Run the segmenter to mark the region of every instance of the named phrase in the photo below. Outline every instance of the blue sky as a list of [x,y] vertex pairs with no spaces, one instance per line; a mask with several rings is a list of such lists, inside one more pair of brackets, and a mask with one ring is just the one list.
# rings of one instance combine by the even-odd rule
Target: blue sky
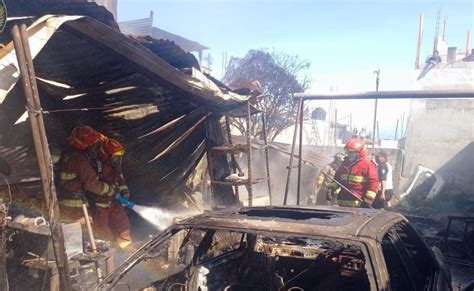
[[[448,45],[465,49],[467,30],[474,31],[474,1],[447,0],[431,1],[412,0],[386,1],[381,0],[363,1],[285,1],[281,0],[267,1],[203,1],[177,0],[173,1],[151,0],[119,0],[118,13],[118,20],[123,21],[148,17],[150,10],[154,10],[154,26],[161,28],[199,42],[211,48],[210,52],[214,60],[213,75],[219,78],[221,74],[222,53],[227,52],[228,56],[243,56],[250,49],[266,48],[298,55],[302,58],[311,62],[311,67],[306,73],[313,80],[313,88],[334,87],[347,87],[341,89],[365,91],[374,90],[374,69],[382,69],[380,90],[392,90],[400,86],[400,80],[406,77],[402,72],[409,72],[414,66],[418,32],[418,20],[420,12],[424,14],[424,32],[422,54],[422,60],[432,51],[437,12],[441,8],[441,31],[443,19],[448,18]],[[407,108],[407,103],[402,102],[397,110],[390,109],[392,123],[396,122],[395,116],[401,115]],[[360,123],[370,123],[370,118],[361,117]]]
[[374,66],[389,65],[395,68],[413,67],[417,40],[418,19],[419,13],[424,13],[424,41],[423,54],[431,50],[438,8],[441,8],[442,19],[448,17],[448,40],[450,44],[464,47],[468,30],[473,28],[474,9],[472,1],[441,0],[434,1],[280,1],[184,1],[119,0],[119,21],[148,17],[150,9],[154,11],[154,25],[161,28],[197,41],[210,47],[217,68],[221,65],[216,62],[221,56],[223,51],[227,51],[229,55],[242,56],[251,48],[268,48],[295,54],[311,61],[313,70],[328,72],[364,68],[368,65]]

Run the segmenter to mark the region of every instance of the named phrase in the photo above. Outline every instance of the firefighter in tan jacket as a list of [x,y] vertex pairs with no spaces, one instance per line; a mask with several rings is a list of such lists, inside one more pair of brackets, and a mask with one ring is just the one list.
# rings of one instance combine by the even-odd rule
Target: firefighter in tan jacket
[[75,127],[68,140],[70,147],[61,157],[60,161],[59,184],[59,190],[58,199],[62,219],[68,221],[82,221],[83,217],[82,204],[85,200],[85,193],[89,192],[100,197],[115,197],[116,191],[112,185],[101,180],[98,174],[102,165],[97,156],[99,142],[104,136],[92,128],[87,126]]
[[316,192],[316,196],[314,200],[313,199],[313,204],[326,204],[327,201],[331,204],[334,204],[336,199],[336,193],[334,193],[334,187],[330,187],[333,185],[333,181],[329,178],[333,178],[336,172],[342,163],[344,157],[344,153],[338,153],[334,155],[334,160],[330,163],[324,166],[319,173],[314,182],[314,188]]

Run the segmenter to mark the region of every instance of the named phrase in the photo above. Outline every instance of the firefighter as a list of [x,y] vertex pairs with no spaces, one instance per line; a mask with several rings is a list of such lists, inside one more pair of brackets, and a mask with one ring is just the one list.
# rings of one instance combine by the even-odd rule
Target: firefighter
[[313,203],[314,204],[318,203],[319,204],[323,203],[327,201],[331,204],[335,204],[336,196],[333,190],[335,188],[331,187],[333,183],[332,179],[341,165],[344,158],[344,153],[338,153],[334,155],[334,160],[330,163],[324,166],[319,173],[315,180],[314,186],[316,191],[317,188],[317,193]]
[[59,162],[59,194],[58,201],[62,218],[68,221],[80,221],[84,223],[83,219],[82,204],[85,200],[85,193],[89,192],[100,197],[114,197],[116,192],[112,184],[100,180],[98,173],[101,169],[101,164],[97,156],[99,141],[105,137],[92,128],[87,126],[81,126],[75,128],[68,139],[70,147],[63,153]]
[[376,196],[378,185],[377,170],[374,164],[366,157],[367,151],[364,140],[354,138],[349,140],[346,144],[345,149],[347,155],[340,168],[336,171],[335,178],[342,186],[338,195],[338,206],[355,207],[370,207]]
[[[131,243],[130,222],[125,209],[117,200],[112,197],[107,197],[94,195],[91,197],[95,206],[94,211],[94,219],[96,228],[101,235],[108,240],[115,241],[120,248],[127,248]],[[129,190],[121,170],[122,160],[125,150],[122,144],[115,139],[109,139],[100,143],[99,150],[99,157],[103,163],[103,170],[101,174],[101,179],[106,182],[113,184],[118,193],[128,199],[130,195]]]

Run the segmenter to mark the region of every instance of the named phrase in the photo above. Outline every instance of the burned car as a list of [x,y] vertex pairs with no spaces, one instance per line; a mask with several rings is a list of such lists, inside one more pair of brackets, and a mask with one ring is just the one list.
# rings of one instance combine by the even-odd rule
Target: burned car
[[262,207],[258,208],[244,208],[233,211],[207,213],[178,222],[148,242],[131,256],[117,269],[100,283],[97,290],[130,290],[343,290],[451,290],[451,278],[439,249],[430,249],[406,219],[396,212],[334,207],[300,208],[278,207]]

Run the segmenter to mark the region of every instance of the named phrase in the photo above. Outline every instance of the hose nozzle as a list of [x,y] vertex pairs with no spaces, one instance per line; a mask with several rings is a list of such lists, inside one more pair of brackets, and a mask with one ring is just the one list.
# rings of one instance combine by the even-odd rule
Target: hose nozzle
[[116,200],[117,200],[123,205],[130,209],[131,209],[136,205],[131,201],[130,201],[123,196],[119,194],[118,194],[115,196]]

